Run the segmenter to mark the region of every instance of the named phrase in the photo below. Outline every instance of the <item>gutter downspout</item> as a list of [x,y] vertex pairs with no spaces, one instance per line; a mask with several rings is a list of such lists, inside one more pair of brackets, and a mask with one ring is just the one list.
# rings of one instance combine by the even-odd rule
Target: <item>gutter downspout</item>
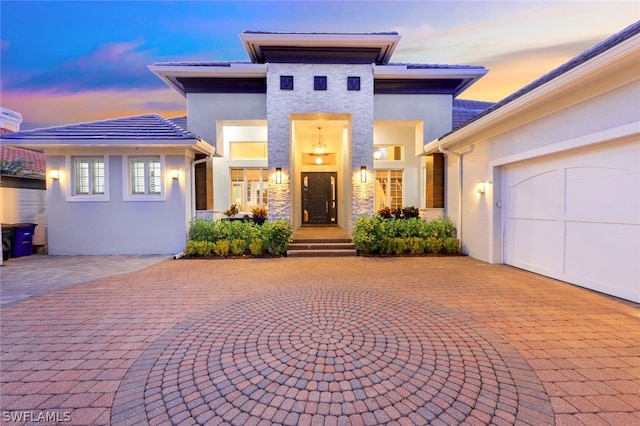
[[191,163],[191,180],[190,184],[191,188],[191,221],[195,218],[196,207],[195,192],[196,194],[195,185],[195,166],[202,163],[209,161],[213,159],[214,153],[210,153],[207,157],[197,160],[193,160]]
[[438,145],[438,151],[445,155],[452,155],[458,157],[458,202],[457,233],[457,237],[460,241],[462,246],[462,222],[463,216],[462,212],[463,196],[462,189],[463,191],[463,155],[452,151],[446,150],[442,145]]

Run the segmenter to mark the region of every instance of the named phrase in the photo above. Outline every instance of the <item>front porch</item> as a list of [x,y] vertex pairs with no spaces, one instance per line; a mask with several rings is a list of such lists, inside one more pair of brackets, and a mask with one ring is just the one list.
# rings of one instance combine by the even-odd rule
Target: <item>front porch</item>
[[292,241],[288,248],[287,253],[287,257],[337,257],[356,256],[357,254],[348,232],[339,226],[301,226],[295,230],[292,236]]

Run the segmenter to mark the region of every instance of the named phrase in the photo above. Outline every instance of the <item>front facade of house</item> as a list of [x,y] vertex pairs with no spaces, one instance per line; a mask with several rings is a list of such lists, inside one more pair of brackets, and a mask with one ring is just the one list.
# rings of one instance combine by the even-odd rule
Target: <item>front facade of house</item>
[[465,253],[489,263],[504,263],[640,303],[640,80],[640,23],[636,23],[494,105],[455,98],[488,71],[481,67],[403,64],[389,62],[400,36],[396,33],[352,34],[302,34],[246,32],[240,35],[251,62],[156,63],[148,68],[186,99],[187,117],[168,120],[155,115],[29,131],[1,137],[6,144],[43,149],[47,162],[47,204],[49,253],[54,254],[177,253],[184,247],[189,221],[195,216],[218,217],[234,203],[244,215],[256,207],[267,207],[271,218],[287,218],[296,227],[336,225],[350,231],[356,219],[385,207],[419,206],[426,218],[447,214],[456,225]]
[[421,155],[423,143],[451,130],[453,98],[487,72],[483,67],[392,64],[389,60],[400,37],[397,33],[355,34],[295,34],[246,32],[240,35],[251,61],[247,63],[210,62],[194,63],[160,63],[150,66],[151,70],[187,99],[187,129],[216,146],[216,155],[207,169],[207,197],[198,201],[198,210],[210,210],[215,217],[234,203],[243,214],[256,207],[268,207],[270,218],[288,218],[295,227],[307,225],[337,225],[349,231],[357,218],[386,206],[394,208],[408,205],[443,209],[443,198],[439,203],[427,200],[427,161]]

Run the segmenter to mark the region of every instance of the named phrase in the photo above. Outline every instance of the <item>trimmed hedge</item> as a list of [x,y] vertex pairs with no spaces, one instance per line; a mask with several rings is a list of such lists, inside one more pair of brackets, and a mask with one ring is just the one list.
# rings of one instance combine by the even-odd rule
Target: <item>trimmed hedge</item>
[[439,254],[443,253],[454,254],[460,253],[460,242],[456,237],[456,231],[455,226],[449,218],[438,218],[427,223],[419,218],[410,218],[386,217],[379,214],[372,217],[360,217],[356,222],[352,236],[353,242],[357,250],[364,254],[399,255],[419,255],[429,253]]
[[188,234],[188,240],[185,249],[185,255],[191,257],[209,257],[216,256],[223,257],[231,254],[237,256],[248,254],[255,256],[261,256],[267,254],[279,256],[284,254],[288,247],[293,230],[291,225],[285,218],[266,222],[260,226],[251,221],[209,220],[197,218],[191,222]]

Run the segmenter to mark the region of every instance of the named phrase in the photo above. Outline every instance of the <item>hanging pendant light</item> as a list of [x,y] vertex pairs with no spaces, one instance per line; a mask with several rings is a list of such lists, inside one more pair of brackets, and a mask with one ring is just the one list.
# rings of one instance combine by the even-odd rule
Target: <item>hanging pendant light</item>
[[326,149],[326,145],[321,142],[321,136],[320,131],[321,133],[321,128],[319,125],[318,130],[318,142],[312,146],[315,154],[317,155],[321,155],[325,153]]

